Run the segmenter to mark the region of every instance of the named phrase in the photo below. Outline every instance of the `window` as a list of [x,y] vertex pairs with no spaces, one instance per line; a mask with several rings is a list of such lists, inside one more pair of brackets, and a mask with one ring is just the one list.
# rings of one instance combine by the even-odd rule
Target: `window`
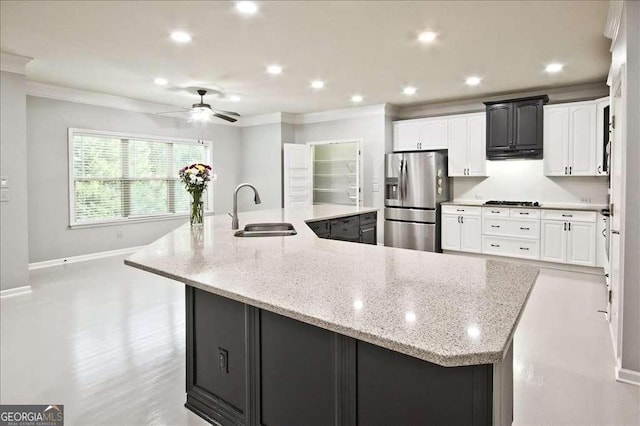
[[[210,164],[211,152],[211,143],[188,140],[181,140],[78,129],[69,129],[70,177],[70,226],[78,226],[136,220],[173,217],[189,214],[190,196],[180,181],[178,174],[179,169],[195,162]],[[205,211],[212,211],[212,197],[205,193]]]

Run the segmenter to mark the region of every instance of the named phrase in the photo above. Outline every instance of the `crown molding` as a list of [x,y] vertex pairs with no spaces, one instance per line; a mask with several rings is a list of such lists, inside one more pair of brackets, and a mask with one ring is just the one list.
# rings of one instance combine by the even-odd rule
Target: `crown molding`
[[[112,108],[143,113],[155,114],[176,109],[173,105],[155,103],[114,95],[55,85],[27,80],[26,85],[27,95],[32,96],[78,103]],[[400,111],[398,107],[390,104],[377,104],[367,106],[338,109],[312,113],[303,113],[299,114],[282,112],[278,112],[241,117],[236,123],[219,122],[215,124],[242,127],[280,123],[296,125],[358,118],[374,116],[387,116],[396,117]]]
[[34,58],[11,54],[4,52],[0,52],[0,70],[6,72],[10,72],[19,74],[24,75],[26,74],[26,65],[34,59]]
[[609,3],[608,14],[605,28],[604,33],[605,36],[615,42],[620,26],[624,4],[624,1],[616,0],[611,0]]

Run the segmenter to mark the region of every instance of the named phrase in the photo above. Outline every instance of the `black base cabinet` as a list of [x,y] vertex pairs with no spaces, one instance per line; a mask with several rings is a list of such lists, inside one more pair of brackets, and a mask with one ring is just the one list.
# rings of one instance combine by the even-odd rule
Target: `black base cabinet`
[[[512,389],[511,358],[507,357],[508,368],[496,371],[496,364],[456,367],[443,367],[212,294],[186,285],[187,345],[187,401],[185,406],[212,424],[263,426],[310,425],[362,426],[379,425],[476,425],[511,424]],[[495,392],[493,383],[500,383],[503,391]],[[500,407],[495,414],[492,407]]]
[[377,212],[372,212],[363,214],[343,217],[330,220],[311,221],[306,224],[321,238],[339,240],[367,244],[377,244]]

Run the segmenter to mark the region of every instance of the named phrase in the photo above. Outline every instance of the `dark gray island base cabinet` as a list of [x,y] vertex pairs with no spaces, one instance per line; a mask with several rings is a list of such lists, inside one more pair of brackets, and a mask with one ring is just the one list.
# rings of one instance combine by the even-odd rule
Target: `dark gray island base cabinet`
[[307,224],[319,238],[347,241],[373,245],[377,244],[377,212],[371,212],[363,214],[337,218],[329,220],[308,221]]
[[297,425],[506,425],[512,422],[512,348],[502,363],[454,367],[445,367],[389,350],[186,285],[187,401],[185,406],[209,422],[224,425],[276,426]]

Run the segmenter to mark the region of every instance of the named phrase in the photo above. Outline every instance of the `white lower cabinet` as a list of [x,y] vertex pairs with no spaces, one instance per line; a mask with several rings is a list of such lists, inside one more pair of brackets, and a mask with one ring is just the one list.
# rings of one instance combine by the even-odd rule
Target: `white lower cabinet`
[[481,252],[482,248],[481,235],[481,217],[459,214],[442,214],[442,227],[441,246],[443,250],[452,250],[470,252]]
[[530,209],[499,207],[483,207],[456,205],[447,205],[443,207],[441,244],[443,249],[470,252],[481,252],[485,254],[587,266],[597,266],[597,239],[596,212],[590,211]]

